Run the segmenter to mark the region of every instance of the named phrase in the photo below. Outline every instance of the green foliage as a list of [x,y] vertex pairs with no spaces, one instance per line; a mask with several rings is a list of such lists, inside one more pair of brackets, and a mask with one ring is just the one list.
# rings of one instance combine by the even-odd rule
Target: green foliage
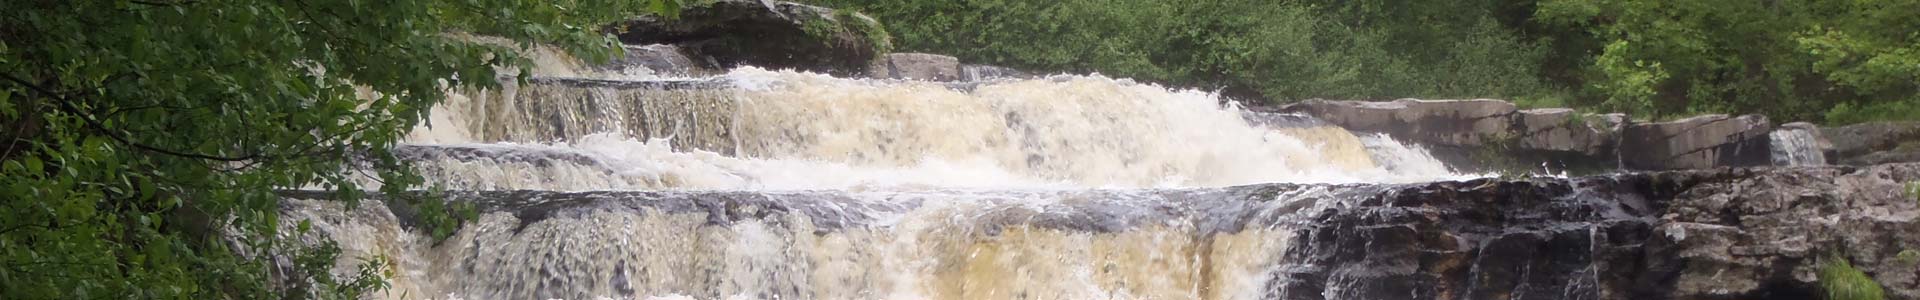
[[[671,10],[679,1],[564,0],[560,1],[464,0],[380,1],[338,0],[82,0],[17,0],[0,2],[0,136],[0,250],[0,299],[139,298],[195,299],[352,298],[381,286],[377,260],[335,279],[328,270],[340,250],[329,242],[299,242],[283,239],[275,190],[312,187],[334,190],[341,200],[352,201],[364,193],[350,178],[357,171],[343,163],[350,157],[366,154],[385,192],[397,192],[420,183],[388,150],[451,88],[497,86],[497,68],[529,65],[512,50],[535,43],[559,44],[585,58],[605,60],[616,52],[613,41],[593,28],[644,10]],[[266,257],[293,257],[298,271],[270,277]],[[481,42],[469,34],[504,37],[515,44]]]
[[1639,119],[1665,119],[1703,113],[1763,113],[1777,120],[1827,121],[1837,124],[1879,120],[1920,119],[1920,37],[1909,29],[1920,28],[1920,0],[1661,1],[1655,0],[1488,0],[1454,1],[1371,0],[1202,1],[1090,0],[910,0],[896,1],[808,0],[823,5],[855,9],[889,20],[912,20],[886,24],[903,50],[949,54],[971,61],[1053,72],[1094,72],[1201,88],[1223,88],[1228,95],[1284,101],[1312,98],[1364,99],[1423,98],[1505,98],[1527,107],[1567,106],[1633,114]]
[[889,35],[877,20],[846,10],[838,10],[830,18],[818,17],[811,15],[800,15],[806,19],[801,20],[801,29],[807,34],[820,40],[858,42],[865,44],[872,48],[866,50],[876,54],[890,53],[893,49]]
[[478,210],[472,203],[464,202],[453,202],[441,201],[443,193],[438,186],[424,193],[398,193],[388,194],[388,201],[393,201],[397,204],[407,207],[407,211],[417,222],[416,226],[426,231],[435,243],[445,240],[458,230],[464,221],[477,218]]
[[1536,11],[1545,26],[1584,31],[1597,43],[1604,43],[1584,81],[1589,82],[1590,104],[1655,118],[1715,112],[1762,113],[1779,120],[1826,120],[1836,123],[1915,118],[1920,65],[1920,37],[1908,29],[1920,27],[1920,2],[1901,0],[1686,1],[1624,0],[1603,1],[1541,0]]
[[1909,182],[1906,184],[1906,188],[1905,192],[1908,197],[1913,198],[1917,201],[1920,201],[1920,181],[1913,182]]
[[913,20],[885,24],[904,50],[952,54],[967,60],[1047,71],[1094,72],[1203,88],[1224,88],[1229,95],[1291,100],[1319,97],[1388,99],[1407,96],[1545,98],[1561,93],[1534,76],[1545,49],[1518,36],[1495,16],[1512,14],[1497,1],[1438,2],[1426,1],[1280,1],[1231,0],[1227,1],[1066,0],[1062,1],[1001,0],[947,0],[875,1],[819,0],[814,3],[856,9],[887,20]]
[[1825,292],[1826,300],[1879,300],[1884,299],[1884,291],[1873,279],[1863,272],[1855,268],[1844,258],[1837,255],[1830,255],[1820,262],[1818,274],[1820,284]]

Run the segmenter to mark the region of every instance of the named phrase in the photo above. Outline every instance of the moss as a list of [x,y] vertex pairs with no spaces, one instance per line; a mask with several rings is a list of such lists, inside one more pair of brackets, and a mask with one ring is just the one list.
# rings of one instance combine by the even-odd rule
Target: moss
[[871,46],[873,51],[876,55],[889,53],[893,51],[893,47],[890,35],[881,23],[876,19],[859,14],[841,11],[840,19],[854,32],[863,37],[867,43]]
[[826,18],[814,17],[805,17],[801,25],[803,31],[808,35],[820,40],[834,40],[840,34],[840,28],[835,21]]
[[[846,10],[838,10],[831,18],[817,17],[810,17],[802,20],[802,30],[807,34],[819,40],[839,42],[841,47],[854,48],[865,48],[876,55],[890,53],[893,49],[890,36],[882,24],[872,18]],[[862,43],[864,45],[850,45],[855,42]]]
[[1916,200],[1916,201],[1920,201],[1920,181],[1914,181],[1906,184],[1906,189],[1905,191],[1907,196]]
[[1855,268],[1844,258],[1838,255],[1830,255],[1820,263],[1819,282],[1824,291],[1827,300],[1884,300],[1884,291],[1873,279],[1863,272]]
[[1920,250],[1908,249],[1896,254],[1895,261],[1910,266],[1920,266]]

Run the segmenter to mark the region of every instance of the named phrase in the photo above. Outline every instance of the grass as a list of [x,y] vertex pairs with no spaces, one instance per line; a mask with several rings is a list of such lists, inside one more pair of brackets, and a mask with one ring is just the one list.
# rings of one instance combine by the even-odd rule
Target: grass
[[1825,292],[1825,300],[1885,300],[1884,292],[1877,282],[1863,272],[1851,266],[1850,262],[1839,255],[1831,255],[1821,261],[1819,273],[1819,282]]
[[1920,201],[1920,181],[1914,181],[1906,184],[1906,195],[1910,198]]

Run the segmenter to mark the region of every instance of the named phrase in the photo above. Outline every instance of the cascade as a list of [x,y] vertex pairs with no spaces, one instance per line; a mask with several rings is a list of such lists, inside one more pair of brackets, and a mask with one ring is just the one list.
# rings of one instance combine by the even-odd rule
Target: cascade
[[1821,165],[1826,164],[1826,159],[1819,146],[1818,138],[1812,129],[1796,127],[1787,127],[1770,132],[1769,136],[1771,160],[1775,166],[1790,166]]
[[453,200],[476,203],[483,214],[439,244],[410,228],[407,213],[376,204],[348,208],[316,192],[287,192],[288,223],[307,220],[347,250],[341,266],[376,256],[392,259],[394,288],[384,298],[531,299],[1264,299],[1291,292],[1292,275],[1316,266],[1290,262],[1292,244],[1322,213],[1357,206],[1358,200],[1405,183],[1475,178],[1479,175],[1454,173],[1420,148],[1380,135],[1358,135],[1304,116],[1247,112],[1214,94],[1091,75],[1058,75],[1034,79],[994,79],[960,83],[859,79],[745,67],[714,76],[664,79],[628,68],[573,68],[493,90],[456,90],[395,152]]

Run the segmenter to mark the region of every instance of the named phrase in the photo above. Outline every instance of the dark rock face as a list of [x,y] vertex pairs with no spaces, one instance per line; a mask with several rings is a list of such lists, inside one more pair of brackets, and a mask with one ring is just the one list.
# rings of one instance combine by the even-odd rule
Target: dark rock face
[[1876,122],[1837,127],[1821,128],[1822,136],[1831,141],[1832,151],[1828,156],[1829,160],[1835,163],[1853,165],[1867,165],[1900,162],[1920,162],[1920,122]]
[[1763,166],[1771,163],[1768,134],[1772,126],[1764,116],[1751,115],[1735,117],[1723,115],[1706,115],[1676,121],[1653,123],[1636,123],[1627,126],[1620,148],[1629,150],[1621,152],[1622,165],[1634,169],[1693,169],[1723,166]]
[[962,78],[962,67],[957,58],[941,55],[918,53],[889,53],[874,61],[868,69],[868,75],[873,78],[892,79],[903,79],[933,81],[954,81]]
[[1361,198],[1355,206],[1318,212],[1293,243],[1269,296],[1281,299],[1811,299],[1820,292],[1816,274],[1819,259],[1831,255],[1848,259],[1880,283],[1891,299],[1920,299],[1920,265],[1896,258],[1901,251],[1920,249],[1920,201],[1899,191],[1904,183],[1920,179],[1920,163],[1856,168],[1846,167],[1706,170],[1593,177],[1562,181],[1468,181],[1406,186]]
[[876,21],[863,15],[796,3],[776,1],[723,0],[684,9],[678,19],[669,20],[645,17],[613,25],[609,28],[623,43],[632,45],[671,44],[680,46],[695,57],[709,59],[721,69],[748,65],[777,69],[787,68],[846,76],[856,75],[864,71],[869,62],[892,47],[890,42]]

